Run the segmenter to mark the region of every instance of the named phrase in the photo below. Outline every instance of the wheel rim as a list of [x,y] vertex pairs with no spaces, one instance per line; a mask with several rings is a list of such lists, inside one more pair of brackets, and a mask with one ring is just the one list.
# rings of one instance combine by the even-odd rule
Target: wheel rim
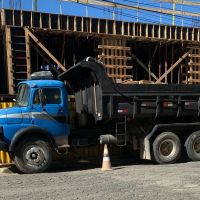
[[166,139],[160,143],[159,150],[161,156],[166,158],[169,157],[170,157],[175,154],[176,150],[176,146],[174,141],[170,139]]
[[200,152],[200,137],[196,138],[193,144],[193,149],[196,154],[199,154]]
[[46,159],[44,154],[43,149],[37,146],[33,146],[35,147],[28,147],[24,152],[24,160],[26,163],[26,164],[31,166],[38,167],[38,168],[44,166],[46,162]]

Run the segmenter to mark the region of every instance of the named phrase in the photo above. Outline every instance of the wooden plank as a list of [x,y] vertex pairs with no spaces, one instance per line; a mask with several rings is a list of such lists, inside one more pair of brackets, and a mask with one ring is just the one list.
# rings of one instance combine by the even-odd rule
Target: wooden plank
[[15,93],[14,90],[14,86],[13,79],[14,79],[12,71],[13,72],[12,54],[11,43],[11,32],[10,27],[5,27],[5,35],[6,39],[5,37],[6,49],[5,47],[6,51],[6,56],[7,66],[6,70],[7,68],[7,74],[8,88],[8,92],[9,94],[13,94]]
[[15,21],[14,8],[12,11],[13,24],[14,27],[15,25]]
[[196,54],[190,54],[189,57],[192,58],[200,58],[200,55]]
[[188,71],[189,74],[200,74],[200,71]]
[[25,36],[26,50],[26,55],[27,69],[27,78],[30,78],[31,72],[31,66],[30,51],[30,40],[29,36],[25,30]]
[[167,26],[165,25],[164,38],[167,39]]
[[[123,60],[123,59],[127,60],[131,60],[133,58],[125,56],[121,56],[107,55],[102,56],[107,59],[112,59]],[[98,55],[98,57],[99,57],[99,56]]]
[[126,35],[130,36],[130,22],[128,22],[128,34]]
[[[115,68],[111,68],[111,70],[110,68],[111,74],[115,74],[116,76]],[[116,55],[115,49],[111,49],[111,55],[115,55],[114,56]],[[110,41],[112,46],[113,45],[115,44],[115,40],[112,40]],[[111,65],[114,65],[114,59],[111,59]],[[110,55],[108,53],[109,49],[107,49],[107,55]]]
[[90,24],[89,29],[90,33],[92,33],[92,18],[90,18],[90,22],[89,26]]
[[200,83],[200,79],[194,79],[190,78],[189,77],[188,82],[190,82],[193,83],[191,82],[196,83]]
[[118,74],[108,74],[108,77],[115,78],[132,78],[132,75],[128,75]]
[[20,20],[21,22],[20,23],[22,27],[24,26],[23,23],[23,12],[22,14],[23,11],[21,9],[20,14]]
[[68,32],[69,28],[69,16],[67,16],[66,25],[66,29]]
[[48,17],[48,26],[50,30],[51,28],[51,14],[49,14]]
[[136,35],[135,29],[136,25],[137,24],[133,23],[133,36],[137,36]]
[[119,46],[114,46],[102,45],[98,45],[98,48],[110,49],[114,49],[125,50],[131,50],[131,47]]
[[84,29],[84,25],[83,16],[81,19],[81,30],[83,33]]
[[109,64],[105,66],[108,68],[123,68],[132,69],[133,67],[134,66],[121,65],[109,65]]
[[164,78],[179,64],[190,54],[191,50],[190,50],[183,55],[183,56],[178,59],[178,61],[176,61],[163,75],[154,83],[161,83],[161,82],[163,79]]
[[194,27],[192,30],[192,40],[194,40]]
[[75,15],[74,20],[74,31],[77,31],[77,24],[76,19],[77,17]]
[[[119,75],[118,78],[120,75],[121,81],[122,81],[126,79],[126,78],[123,74],[123,69],[121,68],[120,67],[119,72],[117,75]],[[122,55],[122,50],[119,50],[119,57],[124,57],[124,58],[127,56]],[[121,62],[125,59],[120,59],[119,62],[120,66],[121,65],[125,64]],[[123,45],[123,41],[121,40],[118,41],[122,43],[119,45]],[[123,29],[122,28],[122,30],[123,30]]]
[[196,49],[200,50],[200,46],[187,46],[187,48],[192,50],[195,49]]
[[5,26],[6,22],[5,21],[5,10],[3,8],[0,12],[1,17],[1,21],[0,19],[1,23],[0,26]]
[[40,12],[39,19],[39,25],[41,29],[43,28],[42,19],[42,14]]
[[60,63],[46,47],[27,29],[29,28],[24,28],[26,33],[27,34],[36,42],[34,43],[38,43],[37,44],[50,58],[64,71],[66,71],[65,66]]
[[[149,73],[148,67],[146,67],[142,61],[140,61],[132,52],[132,58],[136,60],[137,62],[145,71]],[[158,80],[157,76],[155,74],[151,72],[150,75],[156,80]]]
[[100,19],[98,17],[98,24],[97,33],[100,34]]
[[32,29],[33,26],[33,12],[31,12],[31,18],[30,25]]

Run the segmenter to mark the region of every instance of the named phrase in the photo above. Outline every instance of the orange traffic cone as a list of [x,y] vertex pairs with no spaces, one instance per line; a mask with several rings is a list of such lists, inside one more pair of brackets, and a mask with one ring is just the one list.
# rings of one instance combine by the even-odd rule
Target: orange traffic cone
[[107,145],[106,143],[104,146],[103,160],[102,167],[102,171],[107,171],[112,170],[110,159]]

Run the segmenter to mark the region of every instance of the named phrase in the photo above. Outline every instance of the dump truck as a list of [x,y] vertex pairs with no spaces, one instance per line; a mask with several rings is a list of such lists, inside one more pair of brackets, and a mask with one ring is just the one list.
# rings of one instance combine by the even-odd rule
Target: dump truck
[[[24,81],[19,83],[15,107],[0,110],[0,150],[7,151],[14,161],[16,166],[21,172],[28,173],[36,173],[45,171],[51,165],[54,152],[59,153],[69,151],[71,147],[86,147],[100,143],[105,144],[113,143],[120,147],[129,145],[135,150],[139,151],[141,159],[145,159],[152,160],[160,164],[175,163],[185,152],[190,159],[194,161],[200,160],[200,85],[168,84],[124,84],[115,82],[107,76],[104,65],[100,62],[92,58],[88,57],[70,68],[58,76],[59,80],[53,80],[51,76],[47,76],[45,73],[32,76],[31,80]],[[68,98],[69,94],[73,94],[75,98],[76,115],[75,116],[75,126],[72,130],[69,120],[70,112],[68,108]]]

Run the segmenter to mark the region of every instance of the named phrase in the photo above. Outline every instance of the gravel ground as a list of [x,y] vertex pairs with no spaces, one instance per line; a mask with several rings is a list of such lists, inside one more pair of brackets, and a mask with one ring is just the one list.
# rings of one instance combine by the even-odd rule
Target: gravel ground
[[123,162],[121,163],[112,159],[113,171],[101,172],[101,163],[85,162],[69,164],[70,163],[55,163],[49,171],[45,173],[29,175],[16,173],[14,168],[13,173],[7,174],[0,174],[0,199],[36,199],[34,200],[43,199],[68,199],[72,200],[79,199],[92,199],[97,200],[118,199],[122,200],[131,199],[142,200],[146,199],[150,200],[175,199],[185,200],[192,199],[190,200],[200,199],[200,162],[189,162],[170,165],[154,165],[150,163],[137,163]]

